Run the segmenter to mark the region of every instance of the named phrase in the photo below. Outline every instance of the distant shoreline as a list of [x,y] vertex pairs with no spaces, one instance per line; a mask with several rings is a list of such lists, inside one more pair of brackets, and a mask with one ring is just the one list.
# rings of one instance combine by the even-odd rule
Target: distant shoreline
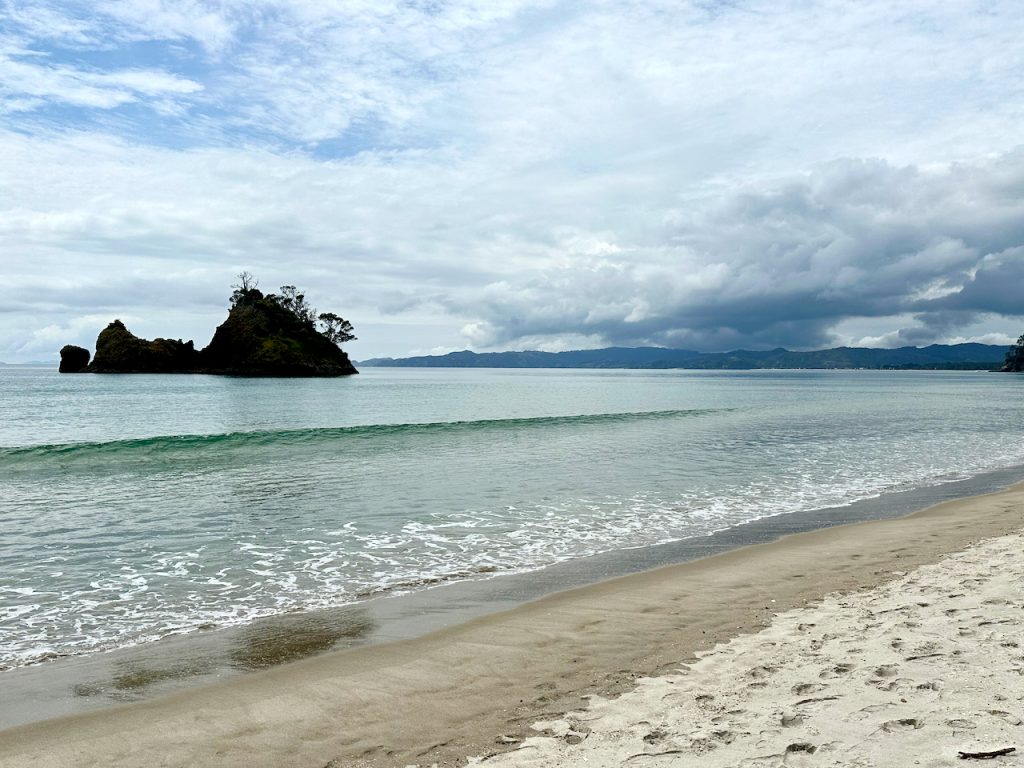
[[781,348],[765,351],[737,350],[729,352],[703,353],[691,350],[654,347],[617,347],[559,352],[521,351],[478,353],[466,350],[442,355],[399,358],[373,358],[357,362],[363,367],[425,367],[655,369],[713,370],[808,369],[939,370],[1001,370],[1007,351],[1007,346],[965,343],[953,345],[936,345],[890,349],[843,347],[812,351],[792,351]]

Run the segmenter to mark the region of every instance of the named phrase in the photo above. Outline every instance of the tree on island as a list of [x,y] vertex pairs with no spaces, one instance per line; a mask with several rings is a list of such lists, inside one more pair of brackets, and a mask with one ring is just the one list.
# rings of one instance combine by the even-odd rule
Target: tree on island
[[301,321],[315,326],[316,310],[306,302],[304,294],[300,293],[295,285],[285,285],[280,287],[281,294],[270,294],[268,297],[290,312]]
[[257,290],[258,286],[258,282],[252,274],[247,271],[244,271],[238,275],[239,284],[231,286],[233,290],[230,300],[230,306],[233,308],[244,300],[252,300],[255,298],[254,294]]
[[333,313],[318,314],[294,285],[281,286],[281,294],[264,295],[252,273],[242,272],[231,294],[229,315],[216,329],[210,343],[199,351],[192,342],[161,338],[147,340],[134,336],[119,319],[112,322],[97,336],[95,357],[91,363],[88,349],[67,344],[61,351],[60,371],[64,373],[178,373],[278,377],[325,377],[346,376],[358,373],[348,356],[340,347],[343,342],[355,339],[351,323]]
[[344,342],[356,340],[357,337],[353,334],[353,326],[349,321],[344,319],[333,313],[328,312],[319,314],[319,319],[323,327],[320,332],[330,340],[339,346]]
[[1004,366],[1002,370],[1006,372],[1020,372],[1024,371],[1024,333],[1018,339],[1015,345],[1011,347],[1006,356]]
[[279,294],[272,293],[264,295],[258,288],[258,282],[251,273],[244,271],[238,275],[239,283],[232,286],[233,292],[230,299],[232,308],[241,305],[253,304],[261,300],[268,301],[283,309],[308,328],[315,331],[338,346],[346,342],[356,340],[351,322],[332,312],[318,313],[316,309],[306,301],[305,295],[294,285],[281,285]]

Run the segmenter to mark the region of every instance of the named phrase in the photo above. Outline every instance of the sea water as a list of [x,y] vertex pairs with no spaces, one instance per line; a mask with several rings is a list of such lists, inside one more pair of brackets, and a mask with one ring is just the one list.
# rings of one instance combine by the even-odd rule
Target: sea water
[[1024,463],[1024,377],[974,372],[798,371],[716,372],[591,370],[367,369],[354,378],[299,380],[176,375],[59,375],[53,368],[0,366],[0,669],[131,645],[204,628],[244,624],[262,616],[345,605],[454,580],[496,578],[602,552],[642,547],[714,532],[763,517],[839,506],[893,492],[951,482]]

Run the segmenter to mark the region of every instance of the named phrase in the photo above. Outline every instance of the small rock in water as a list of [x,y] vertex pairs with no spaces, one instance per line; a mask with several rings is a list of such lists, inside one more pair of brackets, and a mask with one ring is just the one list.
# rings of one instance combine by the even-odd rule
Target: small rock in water
[[90,353],[87,349],[73,345],[66,345],[60,351],[61,360],[59,367],[59,372],[64,373],[77,373],[83,371],[89,363],[90,357]]

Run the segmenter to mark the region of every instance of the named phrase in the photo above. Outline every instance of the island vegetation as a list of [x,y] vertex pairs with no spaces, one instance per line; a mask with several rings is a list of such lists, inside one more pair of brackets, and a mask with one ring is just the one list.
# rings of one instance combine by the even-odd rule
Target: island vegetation
[[1020,372],[1024,371],[1024,333],[1018,339],[1015,345],[1010,348],[1006,355],[1004,365],[1002,369],[1005,372]]
[[358,372],[340,345],[356,339],[352,323],[332,312],[318,313],[294,285],[281,286],[280,293],[263,293],[250,273],[244,271],[233,288],[228,317],[216,330],[210,344],[202,350],[196,350],[193,342],[160,338],[149,340],[138,338],[119,320],[112,321],[97,337],[95,357],[90,364],[88,350],[68,344],[61,351],[60,372],[123,373],[200,373],[221,375],[306,377],[351,375]]

